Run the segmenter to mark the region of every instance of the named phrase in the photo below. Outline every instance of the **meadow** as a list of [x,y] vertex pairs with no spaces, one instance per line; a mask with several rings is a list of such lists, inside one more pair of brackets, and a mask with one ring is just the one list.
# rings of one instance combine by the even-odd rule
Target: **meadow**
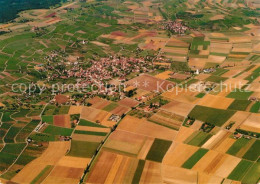
[[212,108],[210,108],[202,106],[195,106],[195,107],[190,113],[188,116],[189,116],[196,119],[213,124],[217,126],[222,126],[235,112],[236,111],[230,110],[224,110]]

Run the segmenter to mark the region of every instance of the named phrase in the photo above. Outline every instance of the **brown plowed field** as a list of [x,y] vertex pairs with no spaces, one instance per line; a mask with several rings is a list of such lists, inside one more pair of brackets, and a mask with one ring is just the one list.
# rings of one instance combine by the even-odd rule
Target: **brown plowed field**
[[54,118],[54,125],[56,126],[68,128],[71,128],[70,117],[69,115],[55,115]]

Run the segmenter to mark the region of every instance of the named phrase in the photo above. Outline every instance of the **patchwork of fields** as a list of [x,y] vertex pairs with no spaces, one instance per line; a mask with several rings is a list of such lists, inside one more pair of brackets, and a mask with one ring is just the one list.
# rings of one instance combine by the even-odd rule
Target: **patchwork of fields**
[[260,40],[259,12],[260,4],[254,0],[188,0],[178,1],[174,0],[160,1],[149,0],[135,1],[96,0],[86,1],[65,2],[58,8],[22,11],[12,22],[0,24],[0,183],[188,183],[251,184],[260,182]]

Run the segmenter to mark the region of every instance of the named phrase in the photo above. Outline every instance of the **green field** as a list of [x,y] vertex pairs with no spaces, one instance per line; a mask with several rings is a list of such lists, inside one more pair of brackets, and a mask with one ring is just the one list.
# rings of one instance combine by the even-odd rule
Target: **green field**
[[233,91],[226,96],[229,98],[233,98],[239,100],[248,100],[248,98],[254,93],[251,91],[245,91],[237,89]]
[[4,123],[6,122],[2,123],[1,128],[2,129],[8,130],[13,124],[11,123]]
[[11,180],[17,173],[14,171],[10,171],[12,170],[8,171],[1,175],[1,178],[8,180]]
[[224,82],[227,78],[222,77],[213,75],[211,76],[210,76],[204,80],[217,83]]
[[3,122],[13,121],[13,119],[9,116],[13,113],[9,112],[4,112],[1,120]]
[[75,130],[74,133],[79,134],[92,135],[101,136],[105,136],[108,134],[105,132],[97,132],[89,131]]
[[67,155],[78,157],[84,157],[91,158],[94,154],[99,145],[99,143],[93,142],[80,141],[72,140],[71,144],[71,148],[69,154]]
[[51,134],[51,135],[55,135],[70,136],[72,133],[73,129],[59,127],[51,125],[48,125],[46,129],[45,128],[44,133]]
[[162,162],[162,160],[164,157],[164,156],[168,150],[172,143],[171,141],[161,140],[163,139],[158,139],[156,138],[153,143],[146,157],[147,160],[150,160],[158,162]]
[[236,112],[232,110],[226,110],[211,108],[197,105],[197,106],[194,107],[188,116],[199,120],[213,124],[217,126],[221,126]]
[[57,113],[56,107],[52,105],[48,105],[45,109],[43,113],[43,115],[54,115],[56,110]]
[[26,165],[27,164],[36,158],[35,156],[32,156],[22,153],[16,162],[16,164],[22,165]]
[[[12,164],[16,160],[18,156],[22,151],[25,148],[26,144],[27,143],[11,143],[9,144],[5,144],[5,145],[1,151],[0,154],[0,171],[2,171],[4,170]],[[4,177],[8,178],[9,176],[10,178],[10,174],[12,175],[11,173],[7,173]]]
[[[10,154],[5,152],[0,152],[0,171],[4,170],[6,166],[7,165],[11,165],[13,162],[17,157],[17,155]],[[3,165],[5,166],[2,166]]]
[[12,117],[15,118],[20,117],[24,117],[31,111],[28,109],[22,109],[18,112],[13,114]]
[[253,71],[250,75],[245,78],[245,80],[246,80],[250,81],[248,82],[249,84],[253,82],[255,79],[259,77],[260,71],[260,67],[257,68],[257,69]]
[[20,154],[22,150],[23,150],[26,145],[26,143],[9,143],[11,144],[6,144],[2,150],[2,152],[16,155]]
[[185,143],[195,146],[199,146],[199,147],[203,145],[207,140],[211,138],[212,134],[209,134],[202,131],[200,131],[198,132],[193,134],[185,140]]
[[45,115],[43,116],[42,117],[42,121],[48,123],[53,124],[53,116],[49,116]]
[[54,111],[55,114],[53,115],[60,114],[67,114],[69,112],[70,106],[61,106],[58,111],[57,113],[57,109],[55,113]]
[[232,155],[236,155],[240,150],[248,144],[250,140],[243,138],[239,138],[241,139],[236,140],[235,144],[234,142],[233,145],[228,149],[227,153]]
[[253,162],[245,160],[241,160],[234,170],[232,171],[228,177],[228,179],[239,181],[241,181],[243,177],[251,166],[253,165]]
[[4,138],[4,141],[7,143],[11,143],[15,142],[14,139],[19,132],[22,128],[20,127],[16,127],[12,126],[9,130]]
[[205,155],[208,151],[207,149],[201,148],[193,154],[188,160],[186,160],[182,166],[183,168],[190,169]]
[[116,103],[112,103],[103,108],[103,110],[104,110],[109,112],[113,110],[117,107],[118,107],[118,104]]
[[79,125],[82,126],[98,127],[104,128],[105,126],[95,123],[82,119],[80,119]]
[[40,122],[40,120],[33,120],[29,123],[17,134],[16,139],[17,142],[25,142],[25,140],[37,126]]
[[49,165],[47,165],[36,177],[32,180],[31,184],[35,184],[40,183],[46,178],[44,177],[48,177],[46,176],[51,172],[54,167],[55,166]]
[[185,81],[182,85],[181,83],[181,87],[184,86],[184,87],[188,87],[192,84],[198,82],[198,79],[191,79],[187,81]]
[[199,93],[199,94],[195,96],[198,98],[202,98],[207,94],[205,93]]
[[145,164],[145,160],[139,160],[138,165],[137,167],[133,178],[132,183],[133,184],[139,183],[139,182],[141,178],[143,169]]
[[203,50],[206,50],[210,44],[210,42],[208,41],[204,41],[204,38],[202,37],[194,37],[191,45],[191,50],[198,50],[198,47],[201,46],[203,47]]
[[39,110],[34,110],[29,113],[28,115],[29,117],[34,116],[39,116],[41,114],[42,110],[43,109],[37,109]]
[[213,74],[213,75],[220,76],[229,71],[229,70],[221,68],[218,68]]
[[30,134],[30,138],[36,141],[45,141],[43,142],[48,141],[55,141],[55,135],[48,134],[44,133],[35,133],[31,135]]
[[256,163],[252,166],[251,167],[243,178],[242,181],[242,183],[246,184],[250,184],[257,183],[259,181],[260,171],[260,163],[258,162]]
[[259,150],[260,146],[260,140],[256,140],[252,146],[250,148],[245,154],[243,157],[245,159],[253,161],[256,161],[260,155],[260,148]]
[[245,111],[250,104],[252,102],[248,100],[236,100],[232,102],[228,108],[228,109],[240,111]]
[[255,102],[252,106],[250,110],[250,112],[257,113],[259,112],[260,108],[260,102]]

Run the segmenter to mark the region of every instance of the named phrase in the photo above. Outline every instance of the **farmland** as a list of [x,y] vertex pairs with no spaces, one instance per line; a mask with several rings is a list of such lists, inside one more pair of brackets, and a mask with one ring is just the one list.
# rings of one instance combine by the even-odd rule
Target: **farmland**
[[255,164],[250,168],[248,172],[244,177],[242,181],[243,182],[250,183],[254,183],[258,181],[259,180],[259,176],[258,178],[260,171],[260,169],[259,162],[255,162],[257,163],[253,163]]
[[[91,157],[94,153],[94,152],[96,149],[98,144],[89,142],[78,141],[74,141],[73,140],[72,145],[69,155],[71,156],[82,157]],[[81,150],[80,152],[78,151]]]
[[206,154],[208,150],[204,149],[201,149],[199,150],[190,157],[182,166],[183,167],[189,169],[191,169],[198,161],[199,160]]
[[245,154],[243,157],[244,158],[248,160],[254,161],[258,159],[260,154],[260,151],[259,153],[258,149],[260,142],[259,140],[255,141],[254,143],[251,147]]
[[155,139],[155,140],[146,158],[146,159],[161,162],[163,158],[165,153],[166,153],[171,144],[172,143],[168,141],[158,140],[160,139]]
[[207,122],[214,124],[218,126],[220,126],[226,122],[235,112],[236,111],[226,110],[222,110],[213,108],[209,108],[202,106],[197,106],[190,112],[189,116],[202,121]]
[[250,141],[246,139],[240,139],[238,140],[231,146],[227,152],[228,153],[234,155],[236,155],[243,147],[247,147],[246,146]]
[[235,183],[239,182],[247,184],[259,183],[259,146],[260,128],[259,103],[260,99],[259,82],[260,63],[259,4],[256,0],[198,0],[194,1],[178,0],[155,1],[151,0],[107,1],[93,0],[57,1],[34,4],[29,8],[22,0],[25,9],[0,6],[0,54],[0,183],[163,183]]
[[253,164],[252,162],[244,160],[241,160],[241,161],[237,166],[228,177],[230,179],[234,180],[241,181],[242,177],[243,178],[245,171],[249,169]]

